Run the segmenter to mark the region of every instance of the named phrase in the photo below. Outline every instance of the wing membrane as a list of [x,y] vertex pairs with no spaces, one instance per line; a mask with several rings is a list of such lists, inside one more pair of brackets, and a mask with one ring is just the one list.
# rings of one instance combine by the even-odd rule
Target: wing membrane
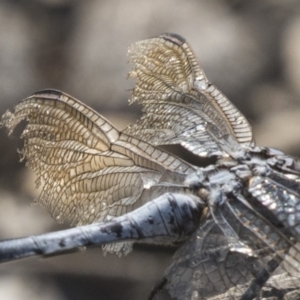
[[252,135],[251,128],[247,120],[227,98],[213,85],[209,83],[203,71],[200,67],[191,49],[184,39],[176,35],[166,34],[159,37],[141,41],[134,44],[129,48],[129,55],[134,67],[129,75],[137,80],[130,102],[137,102],[143,104],[144,115],[134,124],[126,128],[125,132],[147,140],[154,145],[169,144],[180,144],[197,155],[204,156],[234,154],[241,145],[249,145],[252,141]]
[[[237,220],[232,215],[229,219],[229,215],[225,217],[239,237],[239,241],[251,248],[253,253],[249,255],[245,252],[237,250],[224,234],[213,218],[209,218],[194,232],[180,249],[175,254],[173,262],[166,272],[166,277],[168,281],[167,286],[171,295],[180,299],[204,299],[221,294],[236,286],[235,295],[239,293],[238,286],[248,283],[253,289],[253,296],[272,274],[277,267],[281,264],[284,270],[291,274],[299,271],[298,259],[291,249],[297,250],[289,242],[284,240],[275,230],[266,224],[262,230],[260,228],[254,228],[253,224],[260,225],[264,221],[248,216],[246,218],[248,223]],[[251,215],[251,211],[245,210],[241,213]],[[237,299],[234,294],[228,299]],[[261,234],[265,234],[265,239],[261,239]],[[293,263],[289,260],[292,259]]]
[[137,139],[120,133],[106,120],[96,112],[79,101],[64,93],[52,90],[45,90],[37,93],[25,99],[16,106],[14,114],[8,111],[2,118],[2,122],[11,132],[24,118],[28,122],[23,132],[24,148],[21,153],[27,161],[27,165],[37,173],[37,185],[42,184],[43,188],[38,201],[59,221],[67,219],[71,220],[72,224],[82,225],[102,220],[109,216],[117,216],[132,210],[132,205],[138,207],[139,199],[144,189],[159,182],[168,173],[174,172],[179,175],[192,172],[194,168],[173,156]]
[[221,294],[226,291],[231,287],[248,282],[252,277],[251,269],[248,264],[245,256],[239,253],[230,252],[230,245],[218,227],[213,220],[208,220],[193,233],[188,240],[175,254],[173,262],[166,272],[166,277],[168,280],[168,288],[171,295],[181,300],[186,299],[205,299],[212,296]]

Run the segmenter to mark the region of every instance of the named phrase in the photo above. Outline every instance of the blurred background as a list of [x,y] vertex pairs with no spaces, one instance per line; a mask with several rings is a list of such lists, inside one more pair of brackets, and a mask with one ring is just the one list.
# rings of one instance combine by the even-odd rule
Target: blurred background
[[[188,1],[170,0],[135,1],[107,0],[0,0],[0,116],[19,101],[34,92],[46,88],[53,88],[65,91],[93,107],[120,129],[137,118],[140,108],[136,106],[128,107],[127,100],[134,82],[125,79],[130,68],[126,54],[128,46],[133,42],[167,32],[179,33],[188,40],[210,80],[242,111],[252,124],[257,144],[279,148],[291,155],[300,156],[300,2],[296,0],[192,0]],[[106,300],[125,299],[146,299],[155,283],[162,278],[164,270],[170,262],[174,250],[142,246],[137,246],[129,256],[120,259],[112,255],[103,256],[100,248],[48,259],[30,259],[0,266],[0,299],[13,300],[21,299],[60,300],[102,299]],[[38,206],[30,207],[30,203],[37,195],[34,188],[34,176],[18,162],[19,157],[15,149],[21,146],[17,139],[10,139],[3,128],[0,132],[0,239],[43,233],[67,227],[63,225],[57,225],[43,209]]]

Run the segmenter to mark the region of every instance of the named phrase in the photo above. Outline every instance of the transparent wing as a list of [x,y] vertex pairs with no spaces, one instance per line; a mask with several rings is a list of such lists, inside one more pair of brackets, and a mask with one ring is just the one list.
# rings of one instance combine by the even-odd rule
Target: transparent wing
[[[226,224],[218,224],[215,218],[210,217],[192,234],[184,245],[176,252],[172,265],[167,269],[166,276],[168,282],[167,286],[171,295],[180,299],[204,299],[222,294],[231,288],[249,283],[248,295],[256,295],[272,274],[280,265],[280,272],[286,271],[289,275],[299,274],[300,267],[299,260],[299,249],[295,242],[289,239],[288,235],[284,235],[285,231],[281,231],[265,220],[254,211],[248,208],[243,199],[231,203],[227,203],[219,210],[225,220]],[[240,245],[245,247],[237,247],[224,232],[224,228],[230,226],[238,237]],[[244,249],[251,249],[250,253]]]
[[27,163],[37,174],[37,185],[42,184],[42,190],[38,200],[59,222],[68,219],[73,224],[82,225],[102,220],[109,216],[117,216],[132,210],[133,206],[138,207],[140,197],[144,189],[156,184],[170,172],[173,176],[192,172],[193,168],[182,161],[146,143],[118,132],[112,125],[96,112],[79,101],[64,93],[53,90],[46,90],[34,94],[21,102],[15,107],[14,113],[7,111],[2,118],[2,125],[7,126],[10,132],[23,120],[27,120],[27,124],[23,132],[24,148],[21,152]]
[[280,223],[286,227],[299,242],[300,240],[300,183],[299,179],[300,171],[297,175],[294,169],[294,173],[285,174],[282,172],[278,172],[274,169],[268,168],[267,176],[264,174],[260,174],[257,170],[257,176],[253,176],[250,181],[248,190],[255,199],[272,214],[273,214]]
[[182,37],[172,34],[165,34],[159,37],[141,41],[130,46],[128,52],[131,60],[134,64],[134,69],[129,73],[130,77],[136,78],[136,85],[129,103],[137,102],[143,104],[144,115],[134,124],[126,128],[125,132],[129,134],[144,138],[153,145],[172,144],[180,144],[197,155],[204,156],[231,154],[236,152],[240,145],[248,145],[252,143],[252,133],[251,128],[247,120],[227,98],[213,85],[209,83],[203,71],[189,46]]
[[166,277],[168,281],[167,287],[171,295],[177,299],[205,299],[222,293],[226,291],[231,287],[248,282],[252,277],[251,270],[246,256],[239,253],[230,252],[230,245],[227,240],[220,231],[214,220],[211,219],[206,221],[204,225],[199,227],[182,247],[176,252],[173,262],[166,272]]

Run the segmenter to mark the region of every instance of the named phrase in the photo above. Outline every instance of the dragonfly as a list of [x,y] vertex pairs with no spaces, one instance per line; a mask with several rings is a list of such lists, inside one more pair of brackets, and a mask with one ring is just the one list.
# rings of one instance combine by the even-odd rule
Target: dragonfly
[[[142,104],[144,114],[135,123],[120,131],[94,110],[66,93],[54,90],[43,90],[32,95],[16,105],[13,112],[7,111],[2,117],[1,125],[11,134],[24,119],[27,124],[21,135],[24,141],[24,147],[20,152],[28,167],[34,170],[37,176],[37,185],[42,187],[38,202],[59,222],[68,221],[74,228],[40,235],[0,241],[0,263],[36,255],[47,256],[82,247],[103,246],[104,252],[113,252],[119,255],[130,253],[134,242],[178,246],[171,264],[165,272],[163,279],[151,293],[150,299],[159,299],[161,290],[167,290],[170,296],[177,300],[222,299],[263,299],[273,291],[294,292],[299,286],[300,254],[300,161],[276,149],[256,146],[250,124],[244,116],[207,78],[190,46],[181,36],[174,34],[163,34],[157,37],[140,41],[130,46],[128,52],[133,67],[128,76],[137,80],[129,102]],[[205,167],[196,166],[164,150],[163,145],[181,145],[191,154],[205,158],[214,158],[214,162]]]

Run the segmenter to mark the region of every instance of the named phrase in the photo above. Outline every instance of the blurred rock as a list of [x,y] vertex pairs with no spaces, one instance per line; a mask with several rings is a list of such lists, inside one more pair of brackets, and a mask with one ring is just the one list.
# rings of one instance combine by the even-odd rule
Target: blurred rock
[[35,45],[35,32],[31,26],[29,21],[19,8],[17,5],[4,5],[0,5],[0,57],[0,89],[1,93],[0,100],[0,113],[2,114],[6,108],[10,107],[17,101],[22,99],[34,85],[38,83],[38,79],[35,73],[35,64],[34,57],[36,52]]
[[298,100],[300,104],[300,13],[294,18],[292,19],[290,23],[287,27],[284,35],[283,44],[283,56],[286,79],[288,83],[292,88],[298,95]]
[[256,116],[256,120],[262,120],[265,116],[270,115],[280,114],[284,109],[286,109],[295,103],[295,96],[289,90],[286,86],[279,82],[272,82],[266,83],[264,82],[254,87],[250,94],[249,99],[251,105],[252,115]]
[[47,283],[41,282],[38,278],[34,277],[27,276],[27,278],[21,277],[15,274],[6,276],[2,274],[0,277],[0,299],[13,300],[54,300],[62,300],[66,299],[52,283],[48,279]]
[[32,234],[39,234],[44,233],[48,231],[53,230],[53,226],[57,224],[54,221],[50,216],[42,207],[38,206],[31,207],[32,199],[16,194],[7,192],[0,190],[0,203],[1,207],[0,212],[0,239],[13,238],[19,237]]
[[51,8],[58,8],[63,7],[67,5],[73,4],[75,2],[79,0],[35,0],[35,1],[40,3]]
[[255,120],[249,120],[253,127],[255,140],[259,146],[274,147],[293,155],[300,155],[300,139],[299,128],[300,106],[297,100],[297,96],[285,85],[279,82],[275,82],[271,83],[263,83],[254,88],[251,94],[250,99],[252,111],[255,116]]
[[300,110],[297,106],[296,108],[287,109],[276,115],[270,114],[263,119],[254,130],[256,134],[256,140],[257,144],[261,146],[272,147],[277,148],[285,152],[299,156],[300,154],[300,137],[299,130]]
[[243,20],[230,11],[222,1],[211,2],[203,1],[176,2],[169,0],[162,2],[157,0],[149,2],[143,0],[138,6],[136,1],[114,2],[113,6],[109,0],[88,2],[78,7],[78,21],[70,51],[70,65],[71,71],[68,88],[81,99],[92,99],[100,107],[107,107],[115,109],[123,109],[127,104],[126,99],[130,95],[125,90],[134,86],[133,82],[126,82],[125,77],[130,67],[124,63],[129,59],[126,58],[127,46],[133,42],[166,32],[172,32],[180,34],[190,43],[211,81],[222,84],[228,91],[237,90],[251,82],[264,66],[263,56],[256,42],[252,31]]

